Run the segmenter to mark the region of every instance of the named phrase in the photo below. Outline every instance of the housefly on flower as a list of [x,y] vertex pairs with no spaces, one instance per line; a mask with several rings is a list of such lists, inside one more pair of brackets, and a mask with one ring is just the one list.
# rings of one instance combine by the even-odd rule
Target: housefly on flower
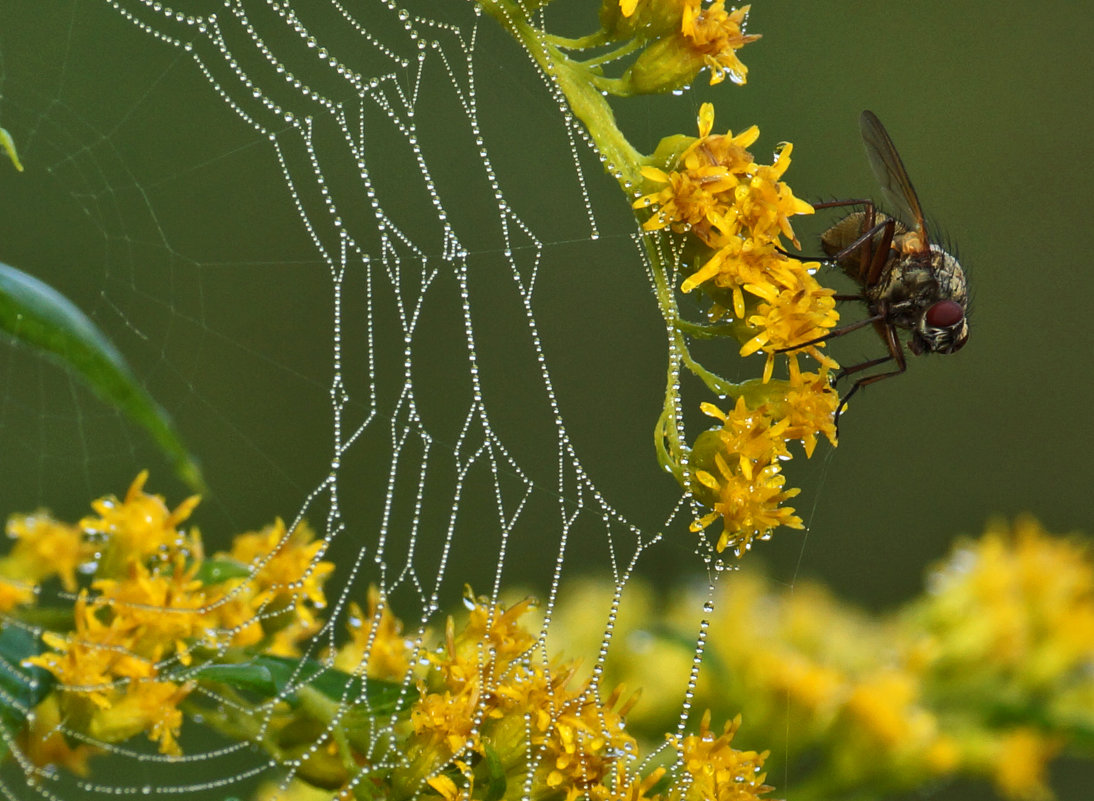
[[866,305],[868,317],[786,350],[795,350],[872,324],[888,349],[889,354],[841,369],[837,380],[895,361],[893,369],[859,377],[841,399],[834,415],[837,423],[850,398],[863,387],[906,371],[906,360],[898,330],[912,332],[906,344],[913,354],[957,352],[968,340],[966,276],[956,258],[937,245],[930,242],[920,202],[891,138],[875,114],[864,110],[859,121],[868,158],[894,216],[879,212],[872,200],[844,200],[815,204],[814,209],[861,206],[821,234],[821,245],[828,257],[862,288],[858,295],[836,295],[837,300],[858,300]]

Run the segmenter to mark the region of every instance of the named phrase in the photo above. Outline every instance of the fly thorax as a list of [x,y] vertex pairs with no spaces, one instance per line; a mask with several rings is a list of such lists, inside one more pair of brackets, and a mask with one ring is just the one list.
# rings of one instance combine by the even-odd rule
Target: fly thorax
[[939,288],[940,297],[951,299],[959,303],[964,307],[967,303],[967,284],[965,274],[957,259],[937,245],[931,245],[931,254],[935,269],[935,273]]

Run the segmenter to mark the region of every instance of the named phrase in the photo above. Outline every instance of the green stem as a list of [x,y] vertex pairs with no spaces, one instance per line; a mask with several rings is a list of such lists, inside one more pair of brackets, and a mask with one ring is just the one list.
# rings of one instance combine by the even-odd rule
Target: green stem
[[[720,397],[727,396],[735,398],[742,394],[740,385],[731,382],[708,370],[692,357],[685,344],[680,344],[678,347],[682,347],[682,361],[689,371],[701,380],[713,394]],[[678,338],[683,343],[683,337]]]
[[[681,319],[677,321],[677,327],[685,334],[696,339],[717,339],[729,337],[741,341],[747,341],[755,332],[736,320],[723,323],[709,324],[695,323]],[[747,336],[742,337],[747,332]]]
[[583,66],[589,68],[597,67],[603,64],[620,59],[643,46],[644,43],[636,38],[631,40],[623,46],[598,56],[586,60],[580,63]]
[[604,160],[608,171],[628,194],[642,181],[639,169],[643,156],[625,138],[616,123],[613,111],[601,92],[601,84],[607,80],[588,67],[571,59],[543,32],[529,23],[520,4],[512,0],[479,0],[480,7],[495,19],[519,41],[547,74],[552,76],[565,97],[574,115],[582,122]]
[[571,50],[580,50],[602,46],[611,42],[604,30],[597,32],[586,36],[574,39],[550,34],[544,34],[545,41],[560,48]]
[[[629,197],[642,180],[639,167],[646,159],[626,139],[617,126],[614,114],[603,93],[625,94],[629,92],[626,81],[604,77],[599,71],[600,64],[627,54],[641,44],[634,40],[609,53],[581,62],[571,60],[562,49],[578,49],[605,41],[595,35],[574,40],[551,36],[531,24],[521,5],[515,0],[479,0],[480,7],[495,19],[519,41],[548,75],[552,76],[574,114],[584,125],[611,173]],[[732,326],[702,327],[681,320],[674,289],[664,262],[660,235],[647,234],[643,239],[648,258],[657,302],[668,329],[670,354],[663,408],[655,429],[655,445],[660,463],[681,482],[688,449],[680,421],[679,379],[682,366],[694,374],[716,395],[738,397],[743,388],[724,379],[702,366],[690,354],[686,336],[711,337],[732,332]]]
[[235,741],[253,743],[279,762],[283,762],[286,756],[278,745],[260,716],[246,713],[248,706],[246,701],[229,689],[221,688],[217,691],[229,701],[215,707],[202,705],[186,699],[181,705],[185,714],[192,719],[200,718],[202,725]]
[[661,465],[672,473],[678,482],[682,480],[683,460],[686,446],[679,424],[679,377],[681,360],[687,351],[686,342],[679,328],[679,312],[673,290],[666,275],[662,258],[662,251],[658,244],[661,234],[645,234],[643,238],[654,286],[655,295],[669,334],[669,352],[663,408],[655,429],[655,445]]

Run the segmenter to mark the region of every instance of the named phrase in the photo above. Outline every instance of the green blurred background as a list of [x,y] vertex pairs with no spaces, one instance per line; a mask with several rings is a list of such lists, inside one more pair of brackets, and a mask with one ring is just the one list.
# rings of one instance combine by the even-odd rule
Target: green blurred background
[[[913,358],[907,374],[862,392],[842,423],[842,444],[787,467],[808,532],[783,531],[754,551],[782,581],[817,575],[844,596],[879,610],[919,592],[925,569],[957,535],[978,533],[989,516],[1033,512],[1052,530],[1089,529],[1089,405],[1094,277],[1085,252],[1091,190],[1092,20],[1088,3],[756,3],[748,29],[765,37],[742,51],[750,83],[615,103],[624,130],[642,151],[673,132],[693,133],[699,103],[715,102],[717,130],[760,125],[759,159],[785,140],[795,144],[788,181],[798,195],[814,201],[876,194],[857,131],[860,110],[875,110],[897,143],[928,215],[957,249],[972,285],[971,342],[958,355]],[[212,492],[196,518],[213,550],[234,533],[301,510],[321,521],[328,510],[320,499],[304,506],[331,463],[330,359],[333,298],[329,278],[295,212],[272,147],[217,98],[189,55],[146,36],[105,3],[0,0],[0,123],[14,135],[27,170],[20,175],[0,164],[0,259],[49,281],[81,306],[113,339],[201,457]],[[544,245],[533,304],[563,419],[590,477],[625,518],[648,532],[657,531],[679,493],[654,464],[651,431],[660,409],[665,353],[663,328],[632,236],[633,222],[616,186],[582,155],[600,236],[592,238],[557,107],[519,49],[485,22],[476,45],[477,93],[488,150],[508,198]],[[509,277],[481,163],[438,71],[422,87],[423,148],[468,237],[482,375],[495,428],[542,491],[509,545],[501,583],[546,588],[558,554],[555,442],[535,367]],[[74,519],[94,496],[123,490],[139,469],[152,468],[151,489],[180,500],[184,491],[143,436],[54,367],[7,346],[0,353],[0,512],[46,507]],[[451,275],[441,275],[415,353],[422,417],[436,438],[429,475],[448,478],[468,399],[463,328]],[[487,591],[501,546],[488,476],[473,474],[441,597],[452,604],[466,580]],[[333,553],[347,559],[373,540],[387,473],[386,431],[373,430],[380,444],[361,443],[344,462],[343,510],[348,527]],[[417,169],[402,148],[372,167],[394,217],[427,249],[440,247],[427,198],[416,188],[404,205],[397,195],[400,177]],[[367,414],[364,284],[347,281],[346,345],[353,425]],[[595,513],[570,532],[563,575],[606,570],[612,555],[628,559],[634,543],[608,541]],[[676,525],[637,565],[659,582],[680,582],[705,570],[685,525]],[[373,318],[384,353],[376,368],[381,379],[397,377],[402,354],[396,316],[381,308]],[[448,508],[426,508],[426,535],[406,561],[431,577]],[[881,344],[862,331],[831,346],[844,364],[880,353]],[[725,352],[716,365],[731,379],[755,376],[760,366]],[[353,192],[353,171],[335,163],[323,172]],[[394,380],[380,392],[381,413],[397,416]],[[825,221],[803,220],[796,229],[812,245]],[[584,18],[556,20],[563,33],[590,29]],[[382,132],[370,142],[373,154],[385,154]],[[342,207],[368,214],[358,195]],[[301,75],[327,88],[328,75]]]

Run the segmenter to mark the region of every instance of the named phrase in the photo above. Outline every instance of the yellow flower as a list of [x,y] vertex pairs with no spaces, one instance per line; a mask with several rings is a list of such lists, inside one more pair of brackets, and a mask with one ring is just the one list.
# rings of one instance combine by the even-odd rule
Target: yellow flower
[[17,541],[12,550],[0,563],[0,569],[6,577],[31,583],[40,582],[54,575],[58,576],[64,589],[69,592],[76,592],[76,571],[80,564],[90,556],[90,549],[85,545],[79,528],[54,520],[48,512],[40,511],[32,515],[13,515],[7,522],[7,536]]
[[683,12],[683,7],[692,0],[601,0],[599,18],[602,30],[614,40],[633,38],[643,41],[655,39],[678,30]]
[[322,627],[322,622],[309,613],[306,621],[300,616],[288,623],[276,626],[268,643],[265,647],[263,652],[272,656],[291,657],[301,657],[301,645],[311,639]]
[[[782,275],[792,275],[791,286],[771,284],[766,286],[754,285],[748,287],[751,292],[764,298],[746,322],[759,332],[741,346],[740,353],[745,357],[762,349],[773,357],[775,353],[795,347],[825,334],[838,322],[839,316],[835,307],[834,290],[822,287],[807,270],[816,264],[804,265],[795,259],[784,259],[784,266],[788,268]],[[817,342],[802,349],[829,368],[838,367],[835,362],[821,353]]]
[[800,494],[798,488],[784,489],[785,479],[776,464],[767,465],[753,475],[736,472],[723,461],[719,460],[720,475],[715,477],[704,471],[696,475],[700,482],[716,492],[713,510],[691,524],[692,531],[699,531],[721,517],[724,527],[715,546],[719,552],[732,547],[737,556],[743,555],[755,540],[767,540],[773,529],[779,526],[803,529],[802,519],[793,514],[794,508],[780,506],[783,502]]
[[[534,786],[552,790],[572,801],[585,793],[604,798],[602,782],[613,773],[621,756],[635,753],[636,745],[622,724],[631,703],[621,701],[620,690],[601,701],[596,686],[587,681],[574,690],[568,687],[576,671],[576,664],[551,665],[528,658],[537,640],[519,621],[533,606],[527,599],[504,609],[483,599],[472,603],[468,623],[458,631],[450,619],[443,646],[429,657],[434,669],[420,687],[421,697],[410,710],[415,736],[408,750],[409,764],[400,770],[399,786],[416,787],[436,773],[436,767],[465,749],[489,756],[508,772],[527,769],[532,754],[535,760]],[[433,788],[447,797],[463,789],[454,785]]]
[[727,225],[725,215],[730,211],[731,191],[737,184],[737,178],[724,167],[713,165],[690,170],[667,173],[652,166],[641,167],[641,173],[649,182],[668,184],[663,190],[644,196],[633,204],[635,208],[658,207],[657,213],[643,222],[643,229],[649,231],[670,227],[677,232],[693,231],[702,239],[705,232]]
[[350,641],[337,650],[334,663],[337,668],[350,673],[359,673],[364,666],[364,673],[371,678],[379,678],[394,681],[402,681],[409,672],[413,645],[402,633],[402,622],[393,614],[386,600],[381,598],[379,588],[374,584],[369,586],[367,596],[368,612],[364,613],[355,602],[350,604],[349,623]]
[[101,710],[92,720],[89,730],[91,736],[103,742],[119,742],[144,731],[149,739],[158,743],[160,753],[174,755],[182,754],[176,739],[182,724],[182,713],[178,706],[194,687],[189,683],[181,685],[166,681],[130,681],[123,696],[112,703],[109,709]]
[[837,442],[834,421],[835,409],[839,402],[838,394],[832,389],[828,374],[827,358],[823,361],[821,369],[816,372],[801,372],[795,354],[791,354],[789,360],[789,379],[786,392],[781,400],[771,400],[775,415],[786,421],[785,438],[802,441],[807,458],[813,455],[818,436],[824,434],[834,446]]
[[21,738],[24,753],[33,765],[41,767],[56,765],[63,767],[79,776],[87,776],[89,772],[88,759],[98,750],[86,743],[69,743],[64,733],[62,714],[57,693],[52,693],[44,698],[34,710],[34,714],[28,717],[27,728]]
[[790,703],[805,709],[811,714],[821,718],[831,714],[844,689],[845,676],[837,669],[788,650],[768,651],[758,648],[754,658],[765,676],[768,687],[764,690],[777,696],[782,695]]
[[411,723],[420,740],[418,748],[441,748],[432,764],[438,764],[466,747],[474,741],[473,735],[477,718],[477,705],[480,698],[476,688],[469,687],[459,691],[426,692],[421,686],[422,697],[411,708]]
[[743,227],[747,228],[753,238],[766,242],[778,242],[780,235],[800,247],[789,220],[790,216],[815,213],[813,207],[795,196],[787,184],[780,180],[790,164],[791,143],[784,142],[772,166],[758,165],[748,184],[740,184],[735,190],[734,204]]
[[918,679],[913,675],[902,670],[883,669],[872,675],[861,678],[852,688],[846,702],[845,711],[852,721],[852,728],[857,735],[867,735],[875,741],[870,747],[890,752],[909,750],[919,747],[919,743],[933,741],[938,735],[937,722],[933,716],[918,705]]
[[253,609],[266,609],[272,604],[275,610],[290,609],[295,619],[307,628],[316,623],[312,609],[324,607],[326,603],[323,585],[334,569],[333,563],[319,559],[328,544],[322,539],[316,540],[314,531],[302,520],[291,532],[287,532],[281,519],[277,518],[274,523],[265,527],[260,531],[236,535],[229,557],[251,566],[254,572],[248,581],[256,594],[249,600]]
[[0,613],[9,612],[17,607],[34,603],[37,597],[35,585],[20,581],[0,576]]
[[[703,68],[711,69],[710,85],[718,84],[727,76],[736,83],[744,84],[748,70],[737,57],[736,50],[761,37],[742,33],[742,29],[749,6],[727,13],[724,8],[724,0],[717,0],[705,9],[700,0],[664,0],[649,5],[638,15],[651,23],[648,28],[629,15],[627,5],[622,8],[623,19],[630,24],[621,24],[609,15],[601,17],[617,35],[629,30],[637,35],[659,36],[646,47],[626,73],[627,86],[632,93],[664,92],[681,88],[689,84]],[[670,33],[664,24],[679,19],[679,27]]]
[[618,689],[602,702],[594,685],[586,685],[577,691],[566,691],[564,676],[555,680],[545,694],[527,693],[525,705],[512,711],[538,711],[532,743],[544,757],[546,785],[551,788],[565,790],[567,799],[571,801],[599,785],[610,775],[617,761],[625,754],[636,752],[636,742],[624,729],[623,718],[629,707],[629,702],[619,704],[622,692]]
[[1057,738],[1047,737],[1031,728],[1019,728],[1005,735],[995,755],[993,778],[998,789],[1005,797],[1019,801],[1050,801],[1054,797],[1047,783],[1047,764],[1060,752],[1061,744]]
[[643,801],[665,798],[662,794],[653,793],[654,787],[658,785],[667,773],[667,769],[663,766],[656,768],[644,777],[630,773],[622,760],[618,760],[613,767],[609,778],[590,788],[588,794],[590,801]]
[[257,591],[247,579],[234,579],[208,588],[209,595],[208,608],[211,622],[214,621],[218,630],[225,633],[231,633],[231,645],[242,647],[258,644],[266,636],[261,619],[255,610],[262,607],[253,603]]
[[779,245],[782,237],[795,242],[789,216],[813,213],[812,206],[797,198],[781,178],[790,165],[791,144],[784,143],[773,165],[758,165],[747,149],[759,138],[759,129],[754,125],[734,137],[730,131],[723,135],[712,135],[714,112],[711,103],[703,103],[698,118],[698,137],[677,157],[674,167],[667,172],[651,167],[642,168],[643,175],[651,182],[669,184],[658,191],[641,197],[633,204],[635,208],[654,208],[655,213],[643,226],[650,231],[670,225],[677,232],[690,231],[708,246],[718,248],[735,236],[753,239],[759,245]]
[[694,169],[703,164],[721,164],[737,171],[744,171],[753,161],[753,157],[747,149],[755,142],[759,135],[759,129],[754,125],[734,138],[729,130],[725,135],[711,136],[715,116],[713,106],[709,101],[700,105],[699,115],[697,119],[699,138],[684,151],[681,161],[689,169]]
[[709,281],[713,287],[723,290],[731,290],[733,294],[732,310],[736,319],[744,319],[746,312],[745,301],[742,290],[746,290],[755,295],[757,291],[768,293],[774,271],[779,268],[779,261],[786,258],[776,252],[772,246],[763,244],[747,238],[732,237],[716,250],[713,254],[698,270],[683,281],[681,291],[686,293]]
[[711,712],[707,710],[703,716],[698,733],[681,737],[671,734],[668,739],[678,753],[683,766],[691,781],[682,798],[706,801],[746,801],[759,798],[775,789],[764,783],[766,776],[761,770],[769,752],[741,751],[732,748],[731,743],[741,723],[740,716],[726,723],[721,734],[716,736],[710,729]]
[[188,640],[208,636],[214,646],[216,638],[211,630],[201,582],[193,578],[199,565],[195,562],[187,571],[179,555],[173,568],[165,575],[158,570],[153,571],[138,562],[131,562],[125,579],[100,579],[93,582],[92,588],[100,592],[93,602],[95,609],[109,610],[111,635],[119,641],[129,642],[137,652],[155,662],[167,654],[177,654],[183,664],[190,664]]
[[65,636],[52,632],[43,633],[42,640],[51,650],[25,660],[26,664],[33,664],[50,671],[64,687],[71,688],[70,695],[79,695],[100,708],[109,708],[120,693],[113,683],[117,678],[134,679],[150,678],[156,674],[152,659],[133,653],[130,649],[131,631],[118,631],[112,624],[100,620],[98,614],[99,608],[88,602],[87,592],[81,592],[74,606],[75,631]]
[[693,49],[703,55],[704,62],[711,70],[710,85],[719,84],[728,75],[734,83],[745,84],[747,75],[747,67],[736,57],[736,50],[762,37],[758,35],[747,35],[741,30],[751,6],[746,5],[731,12],[726,12],[723,0],[717,0],[704,9],[699,0],[693,0],[685,5],[681,26],[682,33]]
[[102,535],[107,538],[107,555],[99,566],[99,575],[112,575],[123,570],[126,563],[132,560],[141,561],[150,556],[192,549],[189,541],[177,528],[200,502],[200,496],[192,496],[170,511],[161,496],[144,493],[143,487],[148,477],[148,471],[142,471],[131,485],[123,502],[112,496],[93,501],[92,506],[99,516],[88,516],[80,521],[79,528],[89,533]]
[[714,113],[712,103],[703,103],[698,118],[699,137],[677,157],[675,168],[667,172],[651,166],[642,167],[641,173],[652,184],[668,184],[664,188],[641,197],[632,204],[635,209],[652,208],[655,212],[643,225],[644,230],[658,230],[667,226],[678,233],[691,232],[710,247],[719,247],[741,232],[736,206],[737,188],[751,180],[758,170],[748,149],[759,137],[759,128],[753,126],[735,136],[729,131],[721,135],[712,135]]
[[[116,610],[111,604],[89,604],[86,593],[81,593],[75,605],[75,631],[65,637],[48,631],[41,636],[51,650],[24,661],[50,671],[59,680],[61,710],[74,721],[86,721],[86,733],[104,742],[119,742],[143,731],[159,744],[161,753],[178,754],[176,738],[182,718],[178,705],[193,688],[191,683],[181,685],[157,679],[156,660],[163,649],[160,642],[142,640],[145,624],[134,626],[124,613],[112,615],[109,623],[99,619],[102,609]],[[138,643],[149,655],[135,653]],[[145,610],[145,614],[154,614],[154,610]]]
[[1069,539],[1052,537],[1032,518],[1021,518],[1011,526],[998,522],[992,523],[982,539],[974,544],[965,543],[934,575],[934,593],[915,611],[931,636],[930,670],[950,671],[1007,686],[1009,691],[1034,698],[1094,665],[1094,575],[1087,546]]
[[703,412],[724,422],[721,428],[701,434],[692,451],[694,484],[693,490],[698,498],[713,510],[692,523],[691,531],[700,531],[721,517],[724,527],[716,546],[719,552],[731,546],[738,557],[748,550],[755,539],[767,539],[772,529],[781,525],[802,528],[802,520],[793,514],[794,509],[780,505],[800,493],[798,489],[784,489],[785,477],[780,472],[779,459],[788,457],[785,433],[790,421],[772,421],[767,405],[752,411],[741,396],[732,412],[726,414],[711,404],[702,404]]
[[[641,196],[633,205],[653,212],[643,224],[644,230],[670,229],[678,233],[690,233],[710,249],[708,257],[680,284],[685,294],[705,284],[712,293],[728,293],[728,305],[737,320],[744,320],[757,332],[740,347],[742,357],[763,350],[768,354],[763,380],[768,381],[772,374],[775,354],[822,336],[838,322],[833,290],[822,287],[812,275],[820,264],[792,259],[782,252],[783,237],[797,244],[789,217],[813,212],[812,206],[797,198],[781,179],[790,163],[791,144],[784,145],[772,166],[756,165],[747,150],[760,134],[754,126],[738,135],[712,135],[714,109],[708,102],[701,107],[698,120],[699,137],[680,154],[672,171],[646,166],[641,173],[651,185],[664,184],[661,189]],[[821,354],[822,342],[807,346],[804,350],[830,369],[838,365]],[[745,292],[751,296],[755,312],[749,315]]]
[[757,410],[750,410],[743,397],[738,399],[733,410],[728,415],[712,404],[704,403],[701,408],[707,415],[722,421],[722,427],[718,434],[724,446],[725,453],[737,459],[741,470],[747,472],[750,468],[744,463],[749,462],[754,466],[772,462],[780,458],[790,458],[784,435],[788,422],[774,422],[768,414],[769,409],[765,406]]
[[535,642],[535,638],[519,621],[537,603],[531,598],[527,598],[505,609],[481,600],[473,603],[468,621],[457,637],[452,620],[448,622],[444,653],[430,658],[444,670],[448,686],[454,689],[481,682],[488,689],[494,687],[500,677],[508,671],[512,662],[523,658]]
[[430,778],[427,783],[434,790],[446,801],[469,801],[473,798],[472,793],[474,787],[473,780],[473,774],[467,777],[469,786],[463,787],[458,787],[453,779],[445,774],[440,774]]

